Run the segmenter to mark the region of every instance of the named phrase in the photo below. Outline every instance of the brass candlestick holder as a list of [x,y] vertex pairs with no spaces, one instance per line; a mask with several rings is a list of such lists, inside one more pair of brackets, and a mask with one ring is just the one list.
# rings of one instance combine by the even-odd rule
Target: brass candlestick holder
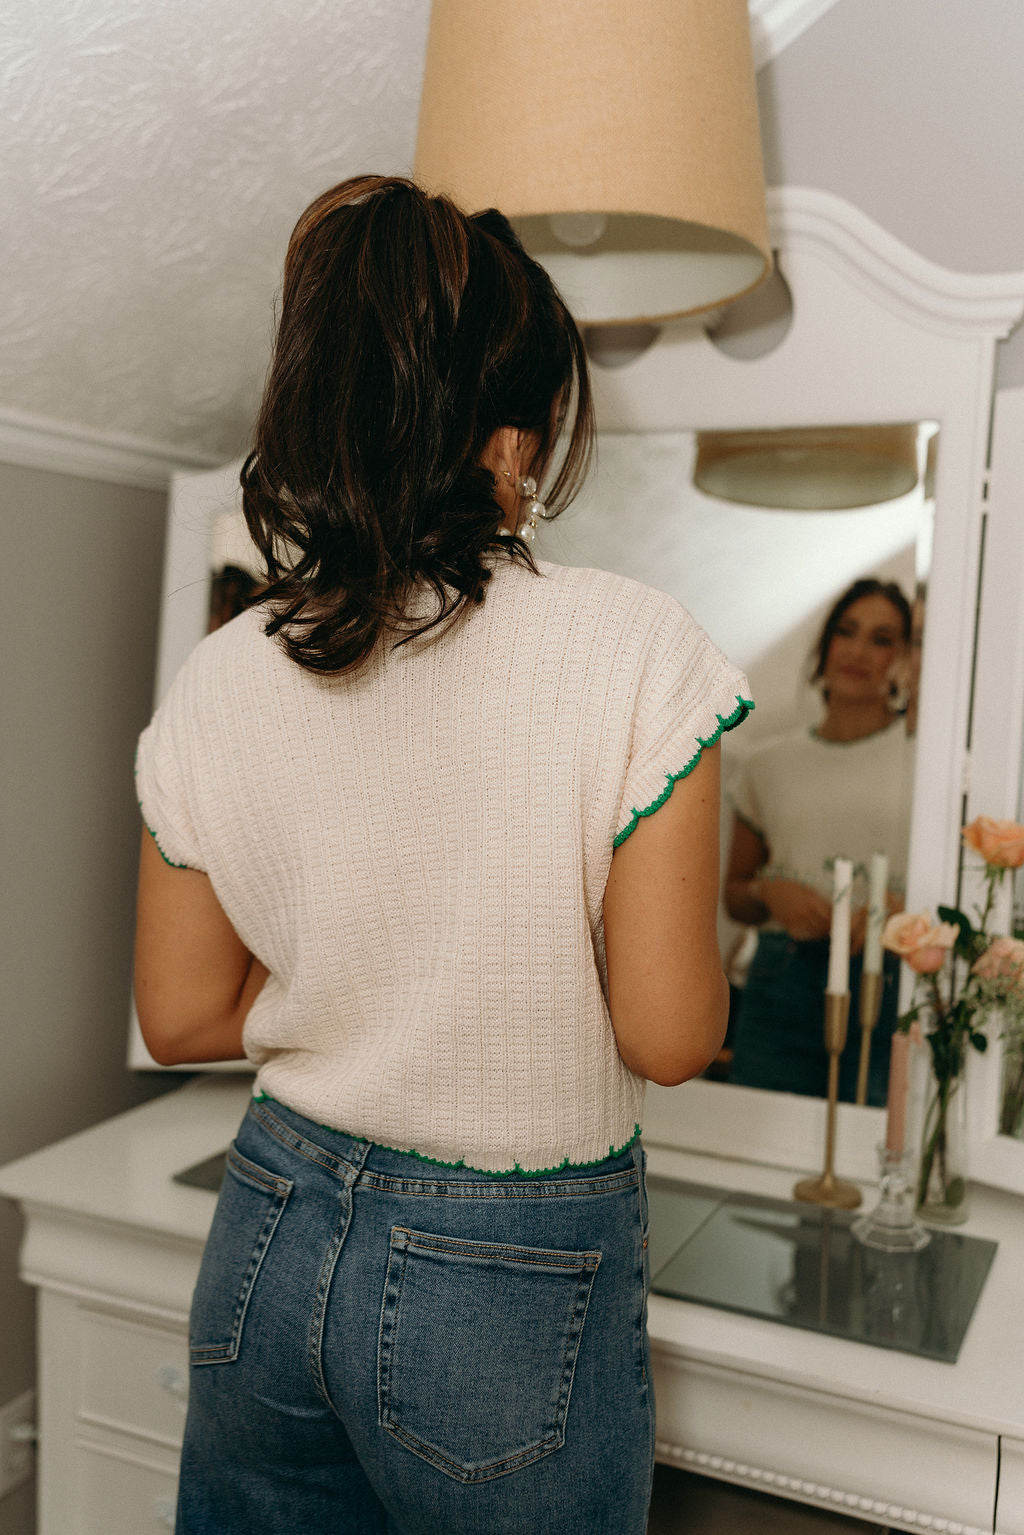
[[850,1001],[849,992],[840,994],[825,992],[825,1045],[829,1060],[824,1171],[819,1178],[799,1180],[792,1193],[796,1199],[830,1208],[853,1209],[860,1205],[862,1196],[855,1184],[836,1178],[833,1168],[838,1097],[839,1061],[846,1042]]
[[859,1001],[859,1020],[861,1032],[858,1072],[855,1096],[855,1102],[859,1105],[866,1104],[871,1045],[874,1028],[880,1014],[883,984],[883,978],[880,972],[867,973],[862,972],[860,980]]

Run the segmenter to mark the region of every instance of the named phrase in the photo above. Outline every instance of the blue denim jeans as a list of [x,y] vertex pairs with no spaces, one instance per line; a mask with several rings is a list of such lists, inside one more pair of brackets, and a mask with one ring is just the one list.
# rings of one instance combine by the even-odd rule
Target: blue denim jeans
[[[729,1080],[735,1084],[821,1097],[827,1096],[828,1059],[824,1043],[824,994],[828,971],[829,941],[795,941],[784,932],[762,931],[738,1011],[733,1038],[733,1059]],[[883,956],[883,984],[880,1014],[871,1036],[867,1093],[868,1105],[884,1106],[887,1097],[890,1048],[897,1017],[900,961],[895,954]],[[854,1102],[860,1053],[859,994],[863,955],[855,954],[850,961],[851,1002],[846,1046],[840,1058],[839,1101]]]
[[654,1421],[646,1322],[647,1214],[640,1145],[592,1166],[538,1175],[493,1176],[431,1163],[320,1127],[270,1099],[252,1104],[233,1146],[192,1305],[190,1402],[181,1467],[177,1535],[533,1535],[644,1535],[653,1466]]

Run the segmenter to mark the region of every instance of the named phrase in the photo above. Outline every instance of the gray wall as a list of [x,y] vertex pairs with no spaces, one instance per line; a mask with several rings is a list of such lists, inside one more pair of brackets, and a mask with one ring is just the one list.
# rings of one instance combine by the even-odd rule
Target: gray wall
[[[150,715],[166,498],[161,494],[0,463],[0,537],[4,566],[0,692],[2,885],[0,889],[0,1039],[4,1048],[0,1086],[0,1163],[11,1160],[144,1100],[179,1080],[129,1074],[124,1065],[130,982],[135,874],[139,832],[132,777],[135,737]],[[16,1207],[0,1199],[0,1405],[34,1383],[33,1295],[16,1277],[21,1224]],[[9,1535],[27,1535],[32,1528],[30,1488],[0,1502],[0,1527]]]
[[841,0],[759,74],[759,95],[768,182],[821,187],[849,200],[902,240],[941,266],[968,272],[1020,271],[1024,266],[1024,202],[1021,167],[1024,150],[1024,95],[1020,69],[1024,51],[1024,7],[1016,0]]
[[[759,101],[768,183],[817,187],[842,196],[925,257],[951,270],[976,273],[1024,271],[1024,89],[1020,75],[1024,49],[1024,7],[1019,0],[841,0],[759,73]],[[999,347],[998,382],[1006,387],[1024,384],[1024,327]]]

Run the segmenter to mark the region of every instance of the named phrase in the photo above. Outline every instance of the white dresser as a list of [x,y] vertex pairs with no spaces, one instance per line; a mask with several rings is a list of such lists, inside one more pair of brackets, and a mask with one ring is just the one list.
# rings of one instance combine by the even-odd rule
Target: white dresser
[[[939,1363],[658,1296],[651,1297],[650,1328],[656,1363],[659,1459],[901,1529],[951,1535],[1024,1535],[1024,1201],[979,1190],[969,1232],[998,1239],[998,1252],[956,1365]],[[211,1076],[2,1169],[0,1192],[20,1201],[27,1218],[21,1272],[40,1291],[40,1535],[156,1535],[173,1527],[175,1475],[187,1389],[185,1316],[214,1201],[211,1193],[173,1183],[170,1175],[225,1148],[245,1109],[248,1081]],[[648,1147],[650,1171],[686,1180],[788,1197],[793,1177],[775,1170]]]

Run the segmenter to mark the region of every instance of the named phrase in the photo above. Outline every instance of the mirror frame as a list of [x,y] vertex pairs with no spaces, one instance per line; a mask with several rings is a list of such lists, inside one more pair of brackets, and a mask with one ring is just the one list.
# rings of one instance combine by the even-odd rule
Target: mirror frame
[[[1024,520],[1020,505],[1024,487],[1024,386],[996,392],[993,399],[990,461],[985,481],[984,556],[980,582],[973,728],[965,768],[965,820],[985,814],[1022,820],[1022,774],[1024,770],[1024,602]],[[998,1025],[988,1028],[989,1048],[982,1057],[972,1055],[968,1080],[969,1172],[977,1180],[1024,1193],[1024,1142],[998,1133],[1004,1054]],[[1012,891],[1007,880],[996,914],[995,929],[1010,930]],[[981,898],[977,880],[965,880],[968,902]]]
[[[647,352],[622,367],[593,369],[598,426],[601,430],[640,433],[935,420],[942,436],[936,483],[935,542],[928,591],[929,615],[923,663],[907,899],[909,910],[949,901],[957,890],[973,702],[975,756],[1004,754],[998,786],[978,772],[976,798],[987,814],[1016,817],[1020,729],[1007,755],[1005,713],[997,726],[980,681],[990,650],[973,666],[996,342],[1011,331],[1024,312],[1024,273],[984,276],[953,273],[929,263],[842,199],[813,189],[775,188],[768,195],[773,244],[793,299],[792,324],[776,349],[754,360],[725,355],[710,342],[699,320],[668,325]],[[824,1101],[697,1080],[672,1089],[648,1086],[644,1139],[665,1147],[813,1171],[823,1162]],[[845,1175],[871,1181],[877,1176],[876,1146],[884,1137],[884,1110],[839,1105],[836,1161]],[[1004,1169],[993,1154],[975,1168],[979,1176],[1024,1190],[1024,1147],[998,1147]],[[991,1085],[995,1051],[971,1087],[978,1094],[977,1142],[997,1140]],[[998,633],[1005,630],[1008,595],[994,592],[985,622]],[[1024,487],[1024,465],[1007,474],[1011,483]]]
[[[767,194],[773,244],[793,297],[793,321],[777,349],[753,361],[725,355],[708,339],[701,318],[667,325],[648,351],[621,367],[592,369],[599,430],[640,433],[935,420],[941,432],[928,627],[924,654],[907,898],[910,910],[948,900],[958,887],[961,821],[979,812],[1017,818],[1024,718],[1024,519],[1010,514],[1024,483],[1024,390],[1019,393],[1015,453],[988,481],[995,348],[1024,315],[1024,272],[994,276],[953,273],[928,262],[845,201],[816,189],[774,188]],[[672,1089],[648,1085],[644,1129],[646,1142],[689,1152],[815,1171],[821,1166],[825,1105],[819,1100],[697,1080]],[[157,701],[206,629],[212,520],[240,500],[237,462],[215,471],[175,475],[172,486],[157,667]],[[971,1063],[972,1175],[1024,1193],[1024,1145],[997,1135],[999,1048]],[[845,1175],[873,1181],[885,1111],[840,1104],[836,1161]],[[128,1064],[154,1070],[133,1019]],[[981,542],[987,524],[988,553],[981,587]],[[983,597],[975,667],[975,622],[978,597]],[[975,765],[968,786],[969,739]]]

